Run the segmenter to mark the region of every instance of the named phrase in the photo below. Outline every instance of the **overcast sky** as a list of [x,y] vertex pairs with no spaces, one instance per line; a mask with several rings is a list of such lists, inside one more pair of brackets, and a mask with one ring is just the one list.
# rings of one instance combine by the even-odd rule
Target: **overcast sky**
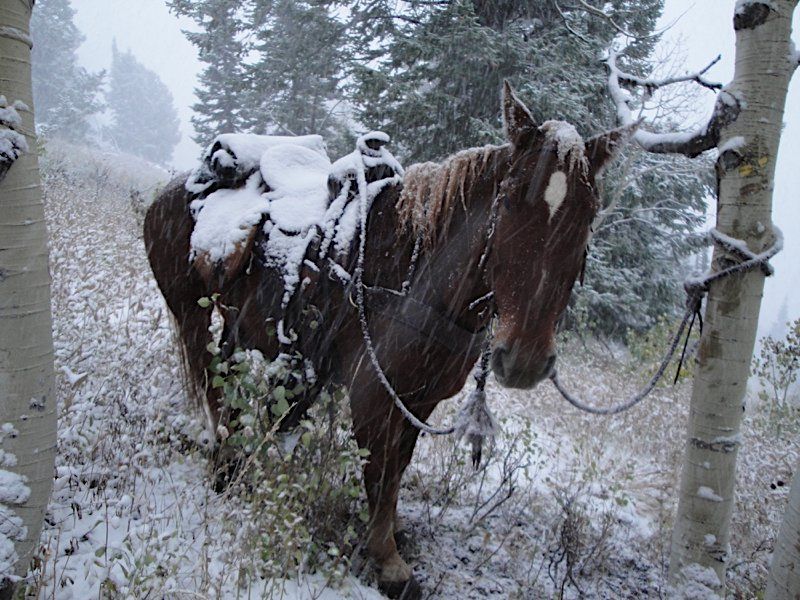
[[[93,70],[110,67],[112,39],[116,38],[119,48],[131,50],[144,65],[156,72],[172,91],[182,124],[182,139],[175,151],[174,164],[179,169],[191,168],[197,159],[201,149],[191,140],[191,106],[195,101],[193,90],[201,66],[192,47],[181,32],[181,28],[191,28],[191,22],[178,20],[170,14],[162,0],[72,0],[78,26],[85,34],[86,40],[78,53],[85,66]],[[760,327],[762,333],[771,329],[782,301],[787,300],[790,318],[800,317],[800,294],[796,293],[795,283],[800,281],[800,260],[791,257],[800,256],[800,167],[800,77],[796,74],[792,82],[786,109],[786,127],[783,134],[777,169],[774,220],[786,233],[786,250],[773,261],[778,273],[767,281]],[[688,70],[703,66],[719,53],[723,58],[708,75],[712,79],[727,83],[733,74],[734,36],[731,22],[735,0],[667,0],[662,26],[675,23],[663,38],[668,45],[679,39],[686,48]],[[713,95],[709,95],[700,111],[709,114],[713,104]],[[795,12],[794,30],[800,29],[800,11]]]

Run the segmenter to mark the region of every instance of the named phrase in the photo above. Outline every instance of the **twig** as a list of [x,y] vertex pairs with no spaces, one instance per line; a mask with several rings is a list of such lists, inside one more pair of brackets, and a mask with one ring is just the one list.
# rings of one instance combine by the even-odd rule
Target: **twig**
[[[640,127],[632,137],[645,151],[656,153],[676,153],[694,157],[705,151],[718,146],[722,129],[737,119],[741,108],[740,101],[736,96],[722,88],[718,94],[713,113],[707,124],[693,132],[680,132],[656,133],[645,131]],[[631,86],[639,86],[651,91],[673,83],[691,81],[702,81],[705,87],[717,86],[704,80],[702,76],[719,58],[714,61],[704,69],[698,72],[679,77],[668,78],[661,80],[639,78],[622,71],[616,65],[617,53],[611,49],[605,61],[609,72],[608,85],[609,92],[616,107],[617,117],[623,126],[635,123],[630,105],[631,97],[621,86],[622,81]]]

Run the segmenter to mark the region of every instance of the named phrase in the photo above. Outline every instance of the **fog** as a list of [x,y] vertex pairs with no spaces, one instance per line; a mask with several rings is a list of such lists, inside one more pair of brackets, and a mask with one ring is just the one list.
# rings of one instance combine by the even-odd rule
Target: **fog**
[[[175,150],[173,164],[178,169],[192,168],[201,150],[192,140],[191,105],[196,101],[193,91],[201,65],[192,46],[181,33],[181,28],[191,28],[191,22],[178,19],[171,15],[162,0],[71,0],[76,13],[76,23],[87,38],[78,53],[86,68],[97,70],[110,67],[112,39],[116,39],[120,49],[130,49],[144,65],[157,73],[172,91],[181,121],[182,138]],[[795,167],[800,149],[800,78],[795,76],[790,88],[786,109],[786,123],[778,161],[774,202],[774,221],[783,229],[786,239],[786,248],[773,262],[777,274],[767,281],[759,328],[761,336],[772,329],[781,304],[787,302],[790,320],[800,316],[800,295],[792,293],[794,281],[800,281],[800,261],[793,259],[800,254],[800,217],[796,190],[800,189],[800,170]],[[707,76],[725,84],[733,75],[734,35],[731,23],[734,0],[667,0],[661,27],[669,27],[663,38],[664,45],[670,46],[680,41],[687,55],[686,70],[694,70],[705,65],[719,53],[723,57]],[[703,105],[697,108],[699,114],[710,115],[714,95],[707,94]],[[800,26],[800,18],[795,13],[795,32]]]

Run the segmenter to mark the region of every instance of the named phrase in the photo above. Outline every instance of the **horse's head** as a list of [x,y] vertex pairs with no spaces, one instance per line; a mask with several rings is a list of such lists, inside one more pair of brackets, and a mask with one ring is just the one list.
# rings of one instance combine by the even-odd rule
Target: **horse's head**
[[506,82],[504,87],[503,106],[506,132],[511,146],[509,168],[499,187],[498,210],[487,267],[497,309],[492,360],[491,364],[499,383],[507,387],[528,388],[550,375],[555,361],[555,334],[558,321],[565,309],[574,283],[583,266],[592,223],[599,206],[594,178],[612,155],[616,146],[629,136],[630,130],[615,130],[584,142],[573,126],[560,121],[549,121],[540,126],[535,123],[529,111]]

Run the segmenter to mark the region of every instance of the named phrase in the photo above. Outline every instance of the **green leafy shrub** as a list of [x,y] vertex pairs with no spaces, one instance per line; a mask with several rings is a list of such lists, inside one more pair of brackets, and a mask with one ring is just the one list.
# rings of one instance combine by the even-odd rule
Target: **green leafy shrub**
[[[230,422],[218,432],[224,440],[226,462],[220,467],[230,479],[226,493],[238,496],[244,503],[244,517],[231,522],[238,535],[246,538],[253,557],[243,565],[240,577],[280,578],[303,573],[322,573],[332,585],[340,582],[349,574],[351,561],[359,539],[363,539],[368,514],[361,474],[368,452],[358,448],[353,438],[349,407],[342,390],[318,390],[313,365],[299,353],[280,354],[273,360],[266,359],[260,352],[236,350],[228,361],[223,359],[215,341],[208,348],[213,356],[209,367],[213,387],[222,390],[223,402],[232,415]],[[288,432],[279,432],[281,421],[288,416],[292,405],[306,393],[318,394],[312,407],[296,428]]]
[[[649,380],[662,361],[664,355],[668,349],[678,324],[675,320],[661,315],[654,326],[644,332],[629,330],[625,340],[632,358],[632,363],[641,374],[644,380]],[[695,346],[699,339],[699,327],[695,326],[690,336],[687,346],[687,355],[681,365],[678,380],[694,377],[694,357],[689,354]],[[685,338],[680,343],[659,385],[670,385],[675,379],[675,373],[678,368],[678,363]]]

